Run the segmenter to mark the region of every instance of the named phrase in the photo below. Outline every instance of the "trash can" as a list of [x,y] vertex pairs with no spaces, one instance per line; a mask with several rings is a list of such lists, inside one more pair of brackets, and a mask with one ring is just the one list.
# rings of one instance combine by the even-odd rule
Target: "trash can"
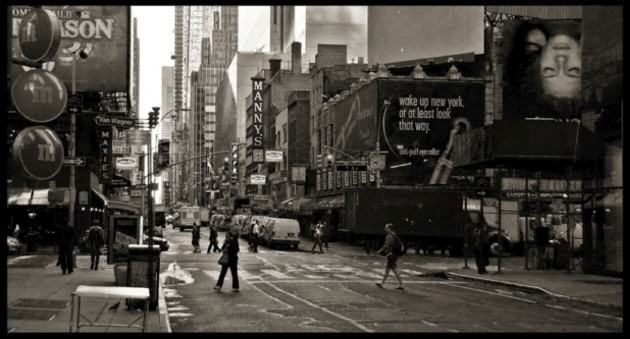
[[[127,286],[132,287],[148,287],[150,291],[150,301],[149,305],[150,310],[155,310],[158,303],[159,281],[160,253],[160,249],[159,245],[153,244],[153,249],[152,253],[149,252],[149,245],[143,245],[129,244],[128,249],[127,276]],[[143,308],[145,304],[141,301],[133,300],[127,300],[127,306],[130,308]],[[149,258],[151,253],[153,261],[152,273],[153,277],[153,284],[149,287]]]

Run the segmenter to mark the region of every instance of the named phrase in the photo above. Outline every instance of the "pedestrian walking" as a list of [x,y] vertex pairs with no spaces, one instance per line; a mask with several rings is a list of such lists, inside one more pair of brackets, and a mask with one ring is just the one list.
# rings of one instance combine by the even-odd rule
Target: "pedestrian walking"
[[193,222],[192,239],[192,244],[194,248],[194,253],[200,253],[199,241],[200,239],[200,229],[196,222]]
[[253,242],[253,229],[257,219],[253,219],[247,229],[248,250],[249,252],[253,252],[253,247],[254,249]]
[[260,226],[258,220],[256,219],[253,225],[252,230],[252,250],[253,254],[258,252],[257,250],[260,237]]
[[322,221],[324,222],[320,222],[321,226],[321,241],[324,246],[327,250],[329,249],[328,244],[328,225],[326,221]]
[[218,233],[216,224],[212,223],[209,227],[209,234],[210,232],[209,239],[209,245],[207,251],[208,254],[212,252],[220,252],[220,248],[217,241]]
[[323,225],[319,224],[315,227],[315,229],[313,237],[314,243],[312,249],[312,253],[315,253],[315,250],[316,246],[319,246],[320,251],[323,255],[322,242],[321,244],[322,234],[322,226]]
[[62,274],[71,274],[73,271],[73,259],[74,237],[74,229],[67,224],[67,217],[61,219],[57,225],[56,233],[58,246],[59,250],[59,257],[58,257],[62,271]]
[[376,252],[386,256],[387,256],[387,262],[385,272],[381,282],[377,282],[376,285],[382,289],[385,282],[389,275],[390,271],[392,271],[396,277],[399,283],[398,289],[404,289],[402,285],[402,280],[400,276],[396,270],[397,262],[398,257],[403,254],[402,247],[402,242],[398,236],[393,230],[393,226],[392,223],[387,223],[384,228],[386,233],[385,243],[382,248]]
[[98,270],[100,255],[101,247],[105,244],[104,236],[104,232],[102,228],[98,219],[94,219],[93,224],[88,231],[88,247],[90,251],[91,261],[91,265],[89,269]]
[[213,289],[216,291],[220,291],[222,287],[226,273],[229,267],[232,277],[232,292],[239,292],[239,283],[237,271],[238,267],[238,256],[239,248],[238,239],[239,233],[237,227],[232,227],[227,233],[221,249],[222,255],[219,261],[221,268],[220,274],[217,282]]
[[487,241],[487,236],[482,224],[478,224],[480,225],[476,225],[473,231],[473,256],[474,254],[478,273],[481,274],[487,274],[486,267],[489,263],[489,247]]

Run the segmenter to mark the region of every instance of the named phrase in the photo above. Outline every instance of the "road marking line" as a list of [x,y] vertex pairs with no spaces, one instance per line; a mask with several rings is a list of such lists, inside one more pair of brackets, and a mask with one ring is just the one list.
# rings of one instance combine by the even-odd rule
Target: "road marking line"
[[400,271],[413,275],[422,275],[425,273],[417,271],[409,269],[403,269]]
[[[362,280],[358,279],[354,280],[339,280],[323,279],[321,280],[274,280],[273,283],[366,283],[373,284],[376,282],[373,280]],[[405,284],[440,284],[449,285],[462,284],[466,284],[466,282],[458,282],[434,281],[405,281]],[[266,283],[266,280],[260,280],[258,281],[249,281],[253,284],[260,283]]]
[[331,289],[325,287],[320,285],[317,286],[327,291],[331,291]]
[[260,271],[267,274],[279,279],[296,279],[281,272],[274,270],[265,269],[261,269]]
[[273,284],[269,282],[265,282],[270,286],[280,292],[285,294],[314,308],[318,309],[324,312],[346,321],[358,328],[364,331],[369,333],[373,333],[374,331],[360,324],[356,321],[342,315],[329,310],[327,308],[320,306],[298,296],[283,290],[283,289],[277,287]]
[[324,279],[327,277],[322,276],[306,274],[303,274],[304,277],[311,279]]
[[[8,258],[7,266],[11,265],[19,261],[30,258],[35,257],[35,255],[24,255],[26,256],[21,256],[9,259]],[[47,267],[51,265],[49,263]]]
[[500,296],[502,297],[509,298],[521,301],[532,304],[536,304],[536,302],[532,300],[516,297],[508,295],[491,292],[473,288],[469,287],[462,286],[452,285],[454,287],[472,290],[483,293]]
[[[588,315],[592,315],[604,318],[617,320],[619,321],[623,321],[623,317],[619,317],[611,316],[593,312],[584,311],[576,309],[570,308],[566,308],[564,309],[569,310],[576,313],[584,314]],[[552,305],[546,304],[544,305],[546,306],[553,307]],[[559,307],[555,307],[553,308],[557,308]]]
[[169,313],[169,318],[172,317],[190,317],[194,315],[190,313],[189,313]]
[[427,325],[432,326],[434,327],[438,325],[437,324],[429,322],[425,320],[422,320],[422,324],[423,323]]

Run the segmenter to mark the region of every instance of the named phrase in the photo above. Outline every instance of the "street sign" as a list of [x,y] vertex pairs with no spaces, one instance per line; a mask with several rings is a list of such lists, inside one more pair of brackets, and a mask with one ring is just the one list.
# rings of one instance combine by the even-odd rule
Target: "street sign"
[[370,152],[369,154],[368,165],[368,170],[371,171],[380,171],[385,170],[386,164],[386,156],[385,154],[381,154],[374,152]]
[[21,21],[18,30],[18,38],[20,49],[24,57],[32,61],[39,62],[43,62],[51,60],[57,52],[61,41],[61,25],[57,17],[52,11],[39,8],[34,8],[24,16]]
[[11,87],[11,99],[17,110],[24,118],[32,122],[41,123],[49,122],[55,119],[66,109],[67,99],[67,90],[64,84],[58,77],[51,73],[40,69],[34,69],[27,72],[20,74],[14,81]]
[[264,161],[265,154],[265,150],[263,149],[253,149],[252,152],[252,159],[253,163],[263,163]]
[[147,187],[146,184],[138,184],[140,185],[136,185],[131,188],[141,190],[146,190]]
[[158,186],[160,186],[156,183],[150,183],[149,185],[150,189],[156,191],[154,190],[158,190]]
[[140,189],[131,189],[130,192],[130,196],[133,197],[141,197],[143,193],[146,190]]
[[292,177],[291,177],[293,182],[305,182],[306,180],[306,168],[304,167],[292,167]]
[[[135,120],[131,118],[122,117],[108,116],[99,115],[94,117],[95,124],[99,126],[108,126],[120,128],[132,128],[135,124]],[[147,132],[149,131],[144,131]]]
[[80,112],[83,110],[83,106],[82,102],[83,102],[82,94],[69,94],[68,97],[66,106],[68,111],[75,114]]
[[33,126],[20,131],[14,141],[12,148],[12,155],[17,164],[24,172],[29,177],[36,180],[47,180],[55,176],[60,170],[63,164],[64,152],[61,141],[55,132],[49,128],[42,126]]
[[86,161],[85,160],[85,159],[80,157],[78,158],[67,158],[63,159],[63,165],[68,166],[84,166]]

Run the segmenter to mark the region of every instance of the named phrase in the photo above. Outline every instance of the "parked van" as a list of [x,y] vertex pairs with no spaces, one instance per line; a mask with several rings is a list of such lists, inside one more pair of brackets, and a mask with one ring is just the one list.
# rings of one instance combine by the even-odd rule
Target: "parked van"
[[279,218],[265,217],[265,222],[260,224],[264,226],[262,237],[262,242],[266,244],[270,248],[276,244],[284,244],[288,245],[297,251],[300,240],[299,236],[300,232],[300,227],[298,221],[294,219]]
[[175,220],[173,228],[178,228],[182,231],[187,228],[192,228],[195,222],[197,226],[201,227],[200,213],[200,206],[183,206],[178,209],[179,214],[179,218]]

